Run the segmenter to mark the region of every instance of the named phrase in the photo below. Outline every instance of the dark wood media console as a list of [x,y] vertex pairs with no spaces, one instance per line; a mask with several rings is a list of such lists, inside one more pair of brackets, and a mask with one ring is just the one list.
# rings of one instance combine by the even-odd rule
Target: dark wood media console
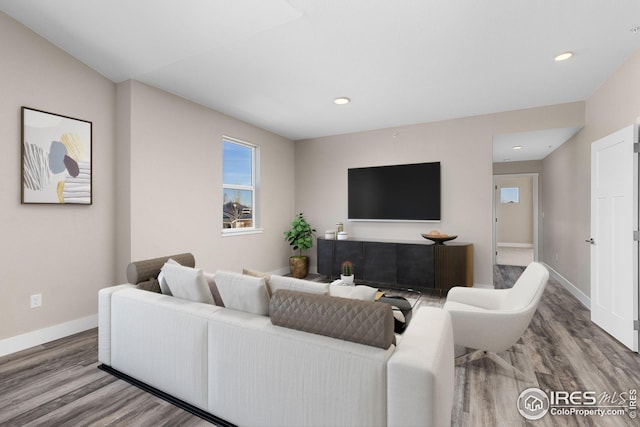
[[444,245],[438,245],[425,241],[394,241],[354,239],[344,240],[329,240],[319,237],[317,241],[317,273],[333,278],[339,277],[342,262],[349,260],[354,264],[356,281],[373,284],[380,284],[389,287],[429,289],[438,290],[442,296],[453,286],[473,286],[473,243],[449,242]]

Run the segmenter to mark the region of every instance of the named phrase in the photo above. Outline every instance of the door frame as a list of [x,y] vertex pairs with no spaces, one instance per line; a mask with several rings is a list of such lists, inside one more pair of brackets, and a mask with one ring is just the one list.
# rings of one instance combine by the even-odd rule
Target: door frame
[[496,227],[497,221],[497,213],[496,204],[498,203],[499,199],[497,188],[497,180],[501,178],[532,177],[533,195],[533,238],[534,262],[539,260],[539,213],[539,173],[519,173],[517,174],[503,174],[493,175],[493,184],[492,225],[492,264],[496,266],[497,240],[497,231]]

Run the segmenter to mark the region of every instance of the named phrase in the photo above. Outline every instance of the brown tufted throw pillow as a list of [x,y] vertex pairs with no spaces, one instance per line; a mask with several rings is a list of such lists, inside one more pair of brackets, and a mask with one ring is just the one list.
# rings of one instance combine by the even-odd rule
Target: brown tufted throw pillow
[[278,290],[272,296],[269,307],[271,322],[275,325],[354,342],[386,349],[394,342],[394,320],[391,305],[374,302],[348,299],[287,290]]

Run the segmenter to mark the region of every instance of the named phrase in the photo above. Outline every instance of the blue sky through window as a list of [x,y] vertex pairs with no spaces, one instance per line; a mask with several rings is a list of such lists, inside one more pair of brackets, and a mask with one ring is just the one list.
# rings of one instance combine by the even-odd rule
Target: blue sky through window
[[252,186],[252,148],[231,142],[225,141],[223,143],[223,183],[229,185],[233,185]]
[[223,190],[224,203],[233,202],[237,202],[246,207],[253,209],[253,193],[252,189],[253,181],[253,147],[242,144],[229,141],[223,139],[223,183],[225,187]]
[[504,187],[506,188],[501,188],[501,203],[519,203],[519,188],[517,187],[508,187],[510,188]]

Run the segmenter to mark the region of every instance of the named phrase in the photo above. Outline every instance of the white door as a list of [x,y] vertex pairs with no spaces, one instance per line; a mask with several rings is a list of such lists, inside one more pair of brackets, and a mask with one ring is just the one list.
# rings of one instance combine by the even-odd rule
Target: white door
[[630,126],[592,143],[591,155],[591,320],[632,350],[638,352],[638,332],[634,327],[634,320],[638,319],[638,275],[637,271],[638,251],[638,242],[634,241],[634,230],[638,230],[638,220],[637,197],[638,193],[637,156],[634,152],[634,144],[637,133],[637,126]]

